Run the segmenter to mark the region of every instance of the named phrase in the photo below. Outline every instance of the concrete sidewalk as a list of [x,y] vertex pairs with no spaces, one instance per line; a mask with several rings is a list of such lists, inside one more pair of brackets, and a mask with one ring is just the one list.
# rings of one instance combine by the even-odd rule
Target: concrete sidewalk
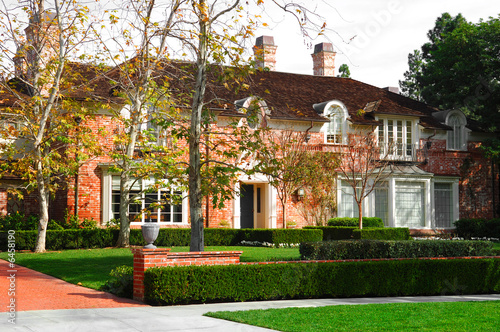
[[331,299],[294,300],[249,302],[208,304],[161,307],[150,307],[146,306],[122,308],[88,309],[25,311],[16,313],[16,325],[9,323],[7,313],[0,313],[0,331],[16,331],[85,332],[104,332],[171,331],[196,332],[200,331],[223,332],[271,331],[271,330],[201,316],[206,312],[213,311],[230,311],[294,307],[314,307],[334,305],[347,305],[385,303],[445,302],[468,301],[479,301],[500,300],[500,294],[490,295],[451,296],[366,298]]

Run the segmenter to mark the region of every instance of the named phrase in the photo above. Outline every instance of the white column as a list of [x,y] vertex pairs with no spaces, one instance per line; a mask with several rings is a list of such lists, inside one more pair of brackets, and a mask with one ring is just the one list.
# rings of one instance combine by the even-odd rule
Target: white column
[[396,198],[395,191],[395,180],[392,176],[388,181],[388,204],[389,202],[388,211],[388,223],[389,227],[395,227],[396,223],[395,218],[395,196]]
[[268,184],[268,191],[269,195],[267,195],[268,199],[265,206],[266,206],[266,210],[268,211],[268,227],[271,228],[277,228],[277,211],[276,206],[277,192],[275,187],[270,184]]
[[427,228],[432,228],[431,215],[431,207],[432,209],[431,202],[431,181],[432,180],[428,179],[424,182],[424,212],[424,227]]
[[233,224],[234,229],[239,229],[241,228],[240,219],[240,194],[239,196],[240,190],[240,185],[238,181],[235,185],[235,193],[233,201]]

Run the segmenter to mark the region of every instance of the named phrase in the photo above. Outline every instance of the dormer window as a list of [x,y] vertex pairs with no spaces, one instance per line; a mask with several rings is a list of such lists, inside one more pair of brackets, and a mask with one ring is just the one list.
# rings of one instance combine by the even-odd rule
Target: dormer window
[[451,111],[448,115],[446,119],[446,124],[453,129],[448,131],[447,144],[447,150],[466,150],[466,131],[465,129],[466,121],[465,117],[462,112],[458,111]]
[[348,115],[347,110],[343,104],[337,101],[331,101],[318,104],[316,104],[313,106],[315,110],[329,120],[329,122],[325,124],[321,130],[324,134],[325,139],[325,143],[332,144],[343,144],[346,142],[347,126],[346,120]]
[[255,96],[251,96],[240,100],[235,101],[236,108],[238,112],[246,115],[246,122],[248,126],[252,129],[256,129],[260,127],[267,127],[266,115],[270,115],[270,111],[265,101]]

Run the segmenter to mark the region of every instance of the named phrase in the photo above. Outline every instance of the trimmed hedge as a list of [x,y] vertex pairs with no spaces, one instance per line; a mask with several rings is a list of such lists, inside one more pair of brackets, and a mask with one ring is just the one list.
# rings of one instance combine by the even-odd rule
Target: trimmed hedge
[[172,267],[151,268],[145,271],[145,302],[154,305],[164,305],[232,301],[268,300],[302,298],[389,296],[403,296],[496,293],[500,292],[500,259],[456,259],[454,260],[416,260],[327,263],[302,263],[206,266]]
[[364,229],[354,229],[352,235],[352,239],[362,239],[385,240],[411,240],[412,238],[410,234],[409,228],[368,228]]
[[323,241],[329,241],[342,240],[351,239],[353,232],[357,227],[337,226],[307,226],[302,229],[318,229],[322,231],[323,235]]
[[407,240],[411,239],[410,233],[408,228],[381,228],[377,227],[360,229],[356,227],[336,226],[307,226],[302,229],[320,229],[323,233],[323,241],[347,240],[352,239],[367,239],[390,240]]
[[488,220],[482,219],[461,219],[454,222],[458,236],[467,239],[474,237],[481,238],[500,238],[500,218]]
[[[322,241],[322,230],[284,229],[223,229],[207,228],[205,232],[205,246],[236,246],[243,240],[250,241],[268,242],[276,245],[283,244],[295,244],[306,241]],[[47,230],[46,241],[46,250],[54,250],[88,248],[101,248],[114,246],[118,238],[119,231],[115,229],[72,229],[70,230]],[[154,245],[161,246],[190,246],[190,229],[186,228],[180,229],[161,229]],[[34,250],[36,242],[37,231],[15,231],[16,250]],[[130,245],[145,245],[140,229],[130,229]],[[0,250],[5,251],[8,245],[7,232],[0,232]]]
[[333,260],[356,259],[400,258],[442,257],[494,256],[493,247],[493,243],[488,241],[442,241],[438,240],[432,241],[390,241],[368,240],[346,241],[308,242],[300,244],[301,260]]
[[[330,226],[336,226],[355,227],[359,227],[359,218],[341,217],[336,218],[332,218],[328,220],[327,225]],[[374,227],[384,227],[384,224],[382,218],[372,217],[362,217],[363,228]]]

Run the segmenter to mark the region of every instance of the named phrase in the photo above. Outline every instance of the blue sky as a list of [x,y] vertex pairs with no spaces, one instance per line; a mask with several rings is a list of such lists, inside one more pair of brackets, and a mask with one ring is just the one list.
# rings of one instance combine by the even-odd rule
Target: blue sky
[[[417,1],[403,0],[326,0],[317,7],[316,11],[327,19],[328,27],[337,33],[329,32],[327,35],[337,51],[335,64],[337,70],[343,62],[349,65],[352,78],[380,87],[397,86],[407,68],[407,57],[414,49],[418,49],[427,41],[426,32],[434,27],[435,19],[446,11],[453,15],[460,13],[469,21],[478,22],[480,18],[486,19],[491,16],[496,17],[500,14],[500,0],[421,0]],[[270,21],[270,29],[259,29],[255,35],[273,35],[278,48],[277,53],[277,71],[312,74],[312,60],[311,55],[314,44],[328,41],[326,37],[319,36],[311,43],[303,38],[290,19],[280,19],[278,14],[278,20]],[[347,43],[352,38],[351,43]]]

